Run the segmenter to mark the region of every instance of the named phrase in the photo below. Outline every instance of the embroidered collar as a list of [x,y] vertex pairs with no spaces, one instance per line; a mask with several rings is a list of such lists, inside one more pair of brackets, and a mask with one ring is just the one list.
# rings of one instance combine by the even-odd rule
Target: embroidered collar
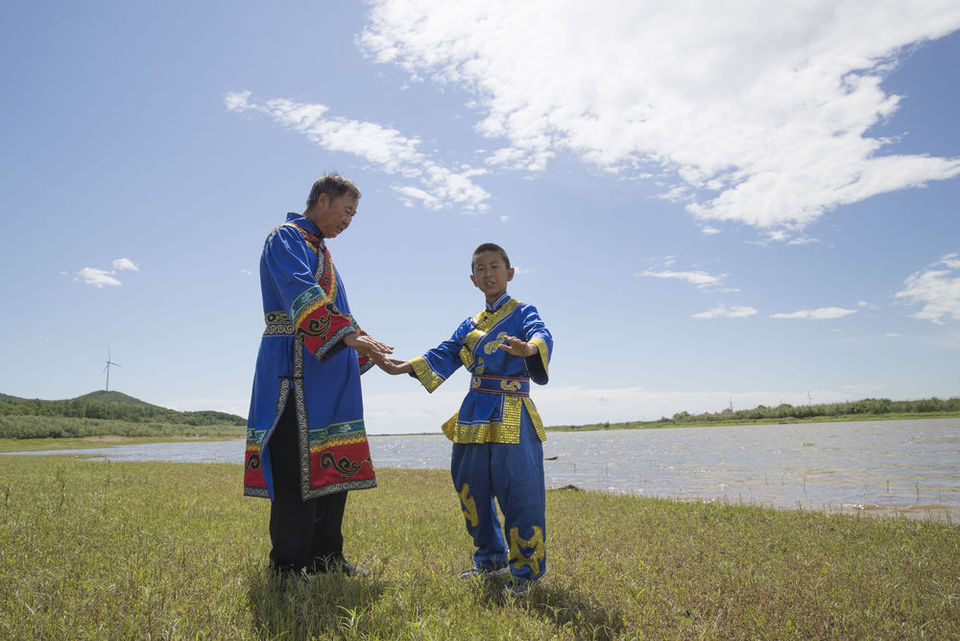
[[312,220],[307,217],[297,213],[289,212],[287,214],[287,218],[286,222],[295,224],[297,226],[320,239],[324,238],[319,229]]
[[489,312],[493,312],[500,308],[504,304],[510,299],[509,293],[505,292],[493,303],[486,303],[486,310]]
[[324,247],[324,242],[323,237],[316,225],[308,218],[299,214],[293,213],[288,213],[285,224],[296,227],[303,235],[308,244],[315,249]]

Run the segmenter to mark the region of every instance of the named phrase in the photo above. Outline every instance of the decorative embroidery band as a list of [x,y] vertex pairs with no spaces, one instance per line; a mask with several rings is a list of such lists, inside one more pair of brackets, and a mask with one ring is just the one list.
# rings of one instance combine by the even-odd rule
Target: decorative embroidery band
[[471,377],[471,391],[484,393],[523,396],[529,396],[530,387],[530,383],[528,379],[486,376],[475,376]]
[[272,311],[265,314],[265,323],[266,325],[263,337],[286,336],[292,336],[295,332],[295,327],[289,322],[289,317],[284,311]]
[[525,409],[529,415],[535,431],[540,441],[546,441],[546,434],[540,417],[532,400],[527,397],[504,395],[503,400],[502,416],[500,421],[473,423],[464,423],[459,420],[459,412],[443,424],[442,431],[449,440],[460,444],[493,443],[518,444],[520,435],[522,412]]
[[538,336],[528,341],[537,348],[544,374],[548,376],[549,352],[546,342]]
[[365,428],[363,420],[355,420],[331,425],[325,428],[309,430],[309,438],[311,450],[315,451],[319,448],[327,447],[331,443],[359,442],[365,439]]
[[428,392],[431,392],[438,388],[445,380],[440,378],[430,367],[425,358],[419,356],[410,360],[411,366],[415,375]]

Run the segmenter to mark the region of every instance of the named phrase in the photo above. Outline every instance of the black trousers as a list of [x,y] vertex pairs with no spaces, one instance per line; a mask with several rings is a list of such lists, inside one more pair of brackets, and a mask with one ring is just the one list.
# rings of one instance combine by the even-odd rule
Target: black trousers
[[274,499],[271,504],[270,523],[269,527],[272,545],[270,556],[272,566],[278,570],[298,570],[305,567],[308,571],[324,571],[328,563],[336,563],[343,560],[342,522],[348,492],[339,492],[304,501],[301,494],[300,479],[299,445],[294,402],[288,401],[270,443],[271,462],[274,486]]

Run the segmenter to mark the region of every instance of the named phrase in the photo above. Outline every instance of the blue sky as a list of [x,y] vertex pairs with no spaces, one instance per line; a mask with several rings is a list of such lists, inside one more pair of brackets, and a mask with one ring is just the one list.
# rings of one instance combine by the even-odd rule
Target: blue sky
[[[960,5],[953,1],[602,3],[389,1],[360,3],[308,2],[36,2],[0,7],[2,180],[0,392],[29,398],[66,399],[103,388],[107,349],[121,366],[112,370],[111,389],[180,410],[217,409],[245,415],[262,321],[257,272],[263,238],[290,211],[301,211],[311,182],[327,170],[351,175],[363,192],[357,219],[330,247],[360,324],[407,359],[440,342],[484,301],[468,280],[470,253],[482,241],[505,246],[518,270],[510,292],[539,309],[557,339],[550,383],[533,394],[548,425],[655,418],[679,412],[878,397],[901,399],[960,395],[960,86]],[[372,371],[363,377],[370,433],[434,431],[455,410],[468,382],[462,370],[431,396],[410,380]]]

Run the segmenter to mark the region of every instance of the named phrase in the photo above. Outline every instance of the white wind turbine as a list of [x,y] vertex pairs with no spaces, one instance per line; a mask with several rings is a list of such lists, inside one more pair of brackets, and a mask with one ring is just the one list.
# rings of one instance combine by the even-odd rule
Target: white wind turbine
[[121,365],[111,360],[110,350],[108,346],[108,356],[104,370],[106,373],[106,382],[105,391],[109,391],[109,381],[110,367],[115,366],[120,367]]

